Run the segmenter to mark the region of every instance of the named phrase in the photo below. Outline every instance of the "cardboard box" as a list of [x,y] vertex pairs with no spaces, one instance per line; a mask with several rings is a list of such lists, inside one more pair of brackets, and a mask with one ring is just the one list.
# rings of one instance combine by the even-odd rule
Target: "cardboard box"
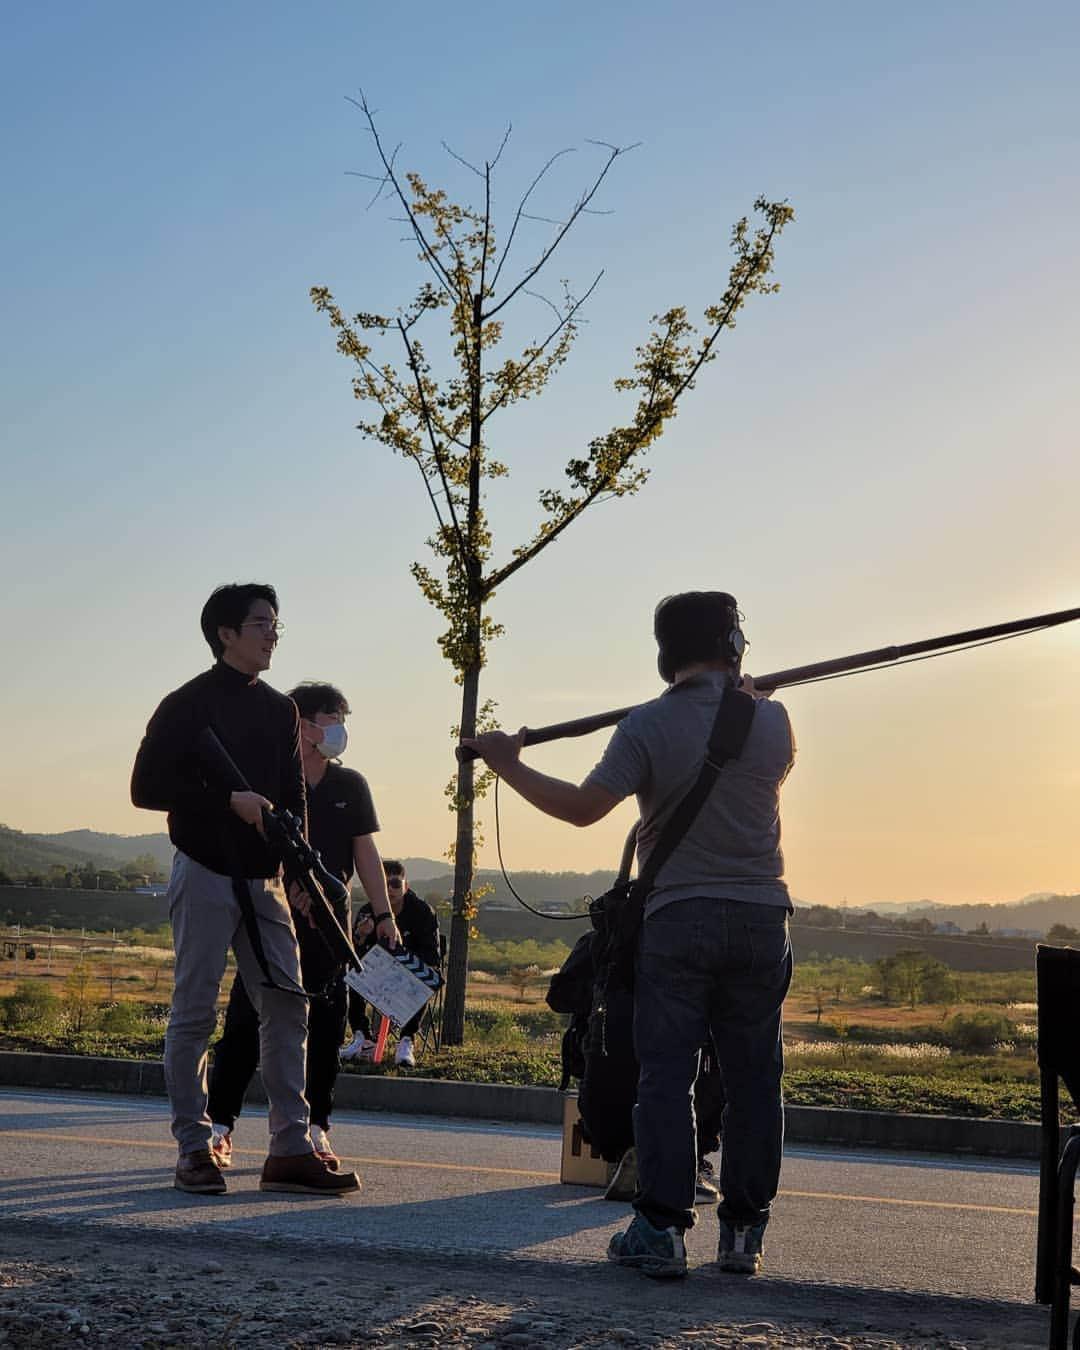
[[576,1092],[564,1095],[563,1114],[563,1134],[560,1179],[560,1183],[599,1187],[606,1187],[614,1173],[614,1166],[606,1162],[582,1137],[582,1128]]

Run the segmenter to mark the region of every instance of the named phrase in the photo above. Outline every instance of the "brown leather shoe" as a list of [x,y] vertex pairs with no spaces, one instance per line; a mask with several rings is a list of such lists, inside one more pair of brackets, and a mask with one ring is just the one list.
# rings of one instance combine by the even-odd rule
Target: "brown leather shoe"
[[361,1190],[360,1180],[355,1172],[332,1171],[313,1152],[296,1155],[269,1156],[263,1166],[259,1190],[320,1194],[342,1194]]
[[193,1194],[224,1194],[227,1190],[226,1183],[208,1148],[180,1154],[176,1167],[174,1183],[176,1189]]

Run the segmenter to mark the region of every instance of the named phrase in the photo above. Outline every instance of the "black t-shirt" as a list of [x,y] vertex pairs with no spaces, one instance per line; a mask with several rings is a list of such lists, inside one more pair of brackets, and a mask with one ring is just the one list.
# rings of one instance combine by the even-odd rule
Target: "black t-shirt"
[[[307,785],[308,801],[308,838],[328,870],[339,877],[348,886],[354,870],[353,838],[378,832],[379,825],[368,784],[361,773],[330,762],[317,786]],[[323,939],[304,918],[297,917],[295,921],[305,985],[312,990],[320,989],[334,970],[334,963]],[[349,932],[349,902],[347,898],[342,904],[333,906],[344,931]]]
[[371,794],[366,780],[361,773],[330,762],[319,784],[307,785],[308,837],[327,869],[348,885],[354,872],[353,839],[358,836],[373,834],[380,828]]

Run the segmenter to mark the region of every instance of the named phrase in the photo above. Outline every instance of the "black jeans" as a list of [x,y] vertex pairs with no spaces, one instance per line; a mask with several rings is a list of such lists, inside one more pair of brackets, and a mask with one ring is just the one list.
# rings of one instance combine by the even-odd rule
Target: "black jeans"
[[[222,1037],[216,1045],[208,1093],[208,1113],[212,1121],[232,1129],[242,1109],[245,1095],[258,1063],[259,1051],[259,1019],[238,973],[232,985]],[[340,1065],[339,1050],[344,1039],[346,1018],[346,986],[341,976],[332,981],[325,997],[313,997],[309,1004],[305,1095],[309,1103],[311,1124],[327,1129],[332,1109],[334,1088]]]
[[793,969],[784,907],[701,897],[671,903],[644,922],[636,960],[634,1034],[640,1077],[634,1120],[640,1183],[634,1206],[655,1226],[685,1229],[693,1225],[697,1151],[694,1092],[702,1047],[711,1033],[727,1099],[723,1112],[719,1218],[746,1224],[766,1221],[778,1187],[783,1140],[782,1069],[782,1007]]

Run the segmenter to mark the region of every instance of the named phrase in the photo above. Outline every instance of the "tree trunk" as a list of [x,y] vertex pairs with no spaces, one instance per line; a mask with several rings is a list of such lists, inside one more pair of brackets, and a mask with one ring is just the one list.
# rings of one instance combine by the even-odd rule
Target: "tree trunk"
[[[468,478],[465,569],[467,574],[469,614],[466,641],[471,658],[462,678],[463,691],[460,736],[475,735],[478,704],[478,682],[483,662],[481,620],[484,598],[478,531],[480,517],[482,445],[481,436],[482,354],[482,292],[473,296],[469,367],[470,399],[470,460]],[[441,1037],[446,1045],[463,1044],[474,847],[474,763],[470,761],[459,764],[457,783],[457,828],[455,850],[455,872],[447,982]]]
[[[453,901],[442,1031],[443,1044],[458,1045],[463,1044],[465,1000],[468,960],[468,945],[471,923],[469,903],[473,877],[474,823],[474,760],[459,764],[457,780],[458,801]],[[480,665],[477,660],[466,673],[463,682],[461,735],[471,735],[475,733]]]

